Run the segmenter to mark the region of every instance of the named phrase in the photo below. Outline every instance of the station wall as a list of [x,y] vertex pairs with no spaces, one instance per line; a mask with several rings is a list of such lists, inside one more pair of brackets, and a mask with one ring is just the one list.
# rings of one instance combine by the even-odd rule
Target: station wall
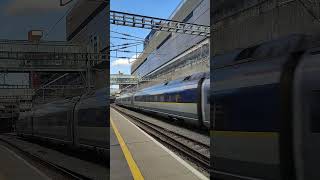
[[67,20],[67,40],[74,44],[78,44],[85,47],[87,53],[102,53],[101,59],[102,63],[96,68],[101,69],[98,71],[91,72],[90,81],[94,83],[94,87],[97,89],[104,87],[109,82],[108,78],[109,70],[109,63],[107,60],[109,52],[109,31],[110,27],[109,20],[109,1],[93,1],[81,0],[73,9],[68,15]]
[[[150,37],[150,41],[144,51],[146,53],[139,56],[139,60],[133,64],[131,69],[131,73],[138,76],[143,77],[155,70],[179,55],[205,39],[207,38],[203,36],[196,36],[176,33],[160,32],[156,32]],[[210,25],[210,0],[188,0],[178,9],[172,17],[173,20],[182,21],[198,24],[206,25]]]
[[307,34],[312,35],[320,32],[320,22],[315,19],[320,17],[320,1],[310,1],[304,0],[300,1],[284,0],[217,0],[212,2],[211,7],[211,26],[215,28],[211,31],[212,42],[211,50],[212,55],[223,54],[238,48],[244,48],[262,43],[262,42],[275,39],[292,34]]

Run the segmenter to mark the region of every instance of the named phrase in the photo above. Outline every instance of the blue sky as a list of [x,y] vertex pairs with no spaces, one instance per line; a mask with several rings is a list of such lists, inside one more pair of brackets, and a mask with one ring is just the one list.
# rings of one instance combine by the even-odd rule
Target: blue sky
[[[162,18],[169,18],[169,17],[179,4],[182,0],[111,0],[111,10],[124,12],[143,15]],[[130,66],[129,60],[131,63],[134,59],[130,60],[122,58],[116,58],[119,57],[135,57],[137,53],[129,53],[117,52],[111,51],[111,67],[110,72],[113,74],[118,73],[119,71],[126,74],[130,74]],[[127,27],[121,26],[111,25],[111,31],[113,31],[128,34],[143,39],[149,34],[150,30],[137,28]],[[110,43],[111,49],[115,49],[116,46],[126,43],[138,43],[142,41],[140,41],[115,39],[119,37],[123,37],[133,39],[138,39],[125,36],[112,32],[110,34],[111,38]],[[136,52],[136,48],[138,52],[142,52],[143,48],[143,44],[138,44],[140,45],[134,46],[124,50],[132,51]]]
[[[0,39],[23,40],[27,40],[27,34],[29,30],[34,29],[44,30],[45,33],[50,30],[57,21],[64,15],[66,11],[69,7],[61,7],[58,0],[0,0],[0,19],[1,23],[0,34]],[[45,38],[47,40],[65,40],[65,19],[64,19],[54,27],[52,30]],[[28,84],[28,74],[21,73],[17,74],[10,73],[6,75],[6,83],[11,84]],[[3,74],[0,74],[0,84],[4,83],[3,80]]]
[[[0,19],[1,23],[0,34],[0,39],[27,39],[27,32],[32,29],[38,29],[42,30],[47,31],[56,23],[58,19],[64,15],[68,7],[61,7],[58,0],[0,0]],[[65,40],[65,19],[63,19],[46,37],[47,40]]]

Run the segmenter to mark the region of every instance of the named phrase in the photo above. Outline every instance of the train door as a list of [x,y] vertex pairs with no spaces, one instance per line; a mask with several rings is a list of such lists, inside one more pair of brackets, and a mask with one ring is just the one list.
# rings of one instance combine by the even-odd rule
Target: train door
[[303,57],[295,72],[294,79],[293,101],[294,115],[294,146],[296,173],[297,180],[320,180],[320,172],[318,166],[320,159],[320,85],[320,49],[316,50],[315,49],[308,52]]
[[77,125],[78,127],[78,118],[79,120],[78,110],[81,105],[82,101],[80,100],[84,97],[78,97],[77,102],[74,104],[73,111],[72,126],[71,124],[72,130],[72,135],[73,141],[73,145],[78,146],[79,146],[79,135]]
[[210,89],[210,79],[206,79],[202,85],[202,101],[201,99],[202,105],[202,111],[203,123],[205,127],[209,127],[210,125],[210,103],[209,99]]

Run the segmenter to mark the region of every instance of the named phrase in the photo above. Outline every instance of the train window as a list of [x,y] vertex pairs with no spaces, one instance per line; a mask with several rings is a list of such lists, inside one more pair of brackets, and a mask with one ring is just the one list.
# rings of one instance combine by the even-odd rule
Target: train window
[[164,97],[164,102],[169,102],[169,98],[170,98],[168,94],[165,94]]
[[169,94],[168,97],[168,101],[170,102],[174,102],[174,99],[172,94]]
[[172,94],[171,97],[171,102],[177,102],[176,94]]
[[176,94],[176,101],[177,103],[181,102],[181,98],[180,94]]
[[159,100],[160,102],[164,102],[165,100],[165,99],[164,95],[160,95],[160,99]]
[[311,97],[310,100],[310,109],[311,127],[311,131],[315,133],[320,133],[320,90],[313,92]]
[[175,102],[175,98],[173,94],[170,94],[169,97],[169,102]]

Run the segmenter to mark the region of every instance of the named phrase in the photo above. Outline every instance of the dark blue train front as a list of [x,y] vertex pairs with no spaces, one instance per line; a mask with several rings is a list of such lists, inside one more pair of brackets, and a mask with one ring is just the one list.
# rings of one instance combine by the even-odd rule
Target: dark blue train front
[[313,37],[301,35],[293,35],[286,38],[261,44],[245,49],[214,57],[211,72],[212,79],[211,96],[212,129],[211,134],[211,160],[214,170],[211,177],[226,179],[298,179],[315,180],[320,178],[319,172],[315,168],[320,159],[318,153],[320,149],[320,134],[311,130],[317,125],[310,125],[319,115],[320,101],[311,100],[319,96],[320,82],[320,55],[317,44]]

